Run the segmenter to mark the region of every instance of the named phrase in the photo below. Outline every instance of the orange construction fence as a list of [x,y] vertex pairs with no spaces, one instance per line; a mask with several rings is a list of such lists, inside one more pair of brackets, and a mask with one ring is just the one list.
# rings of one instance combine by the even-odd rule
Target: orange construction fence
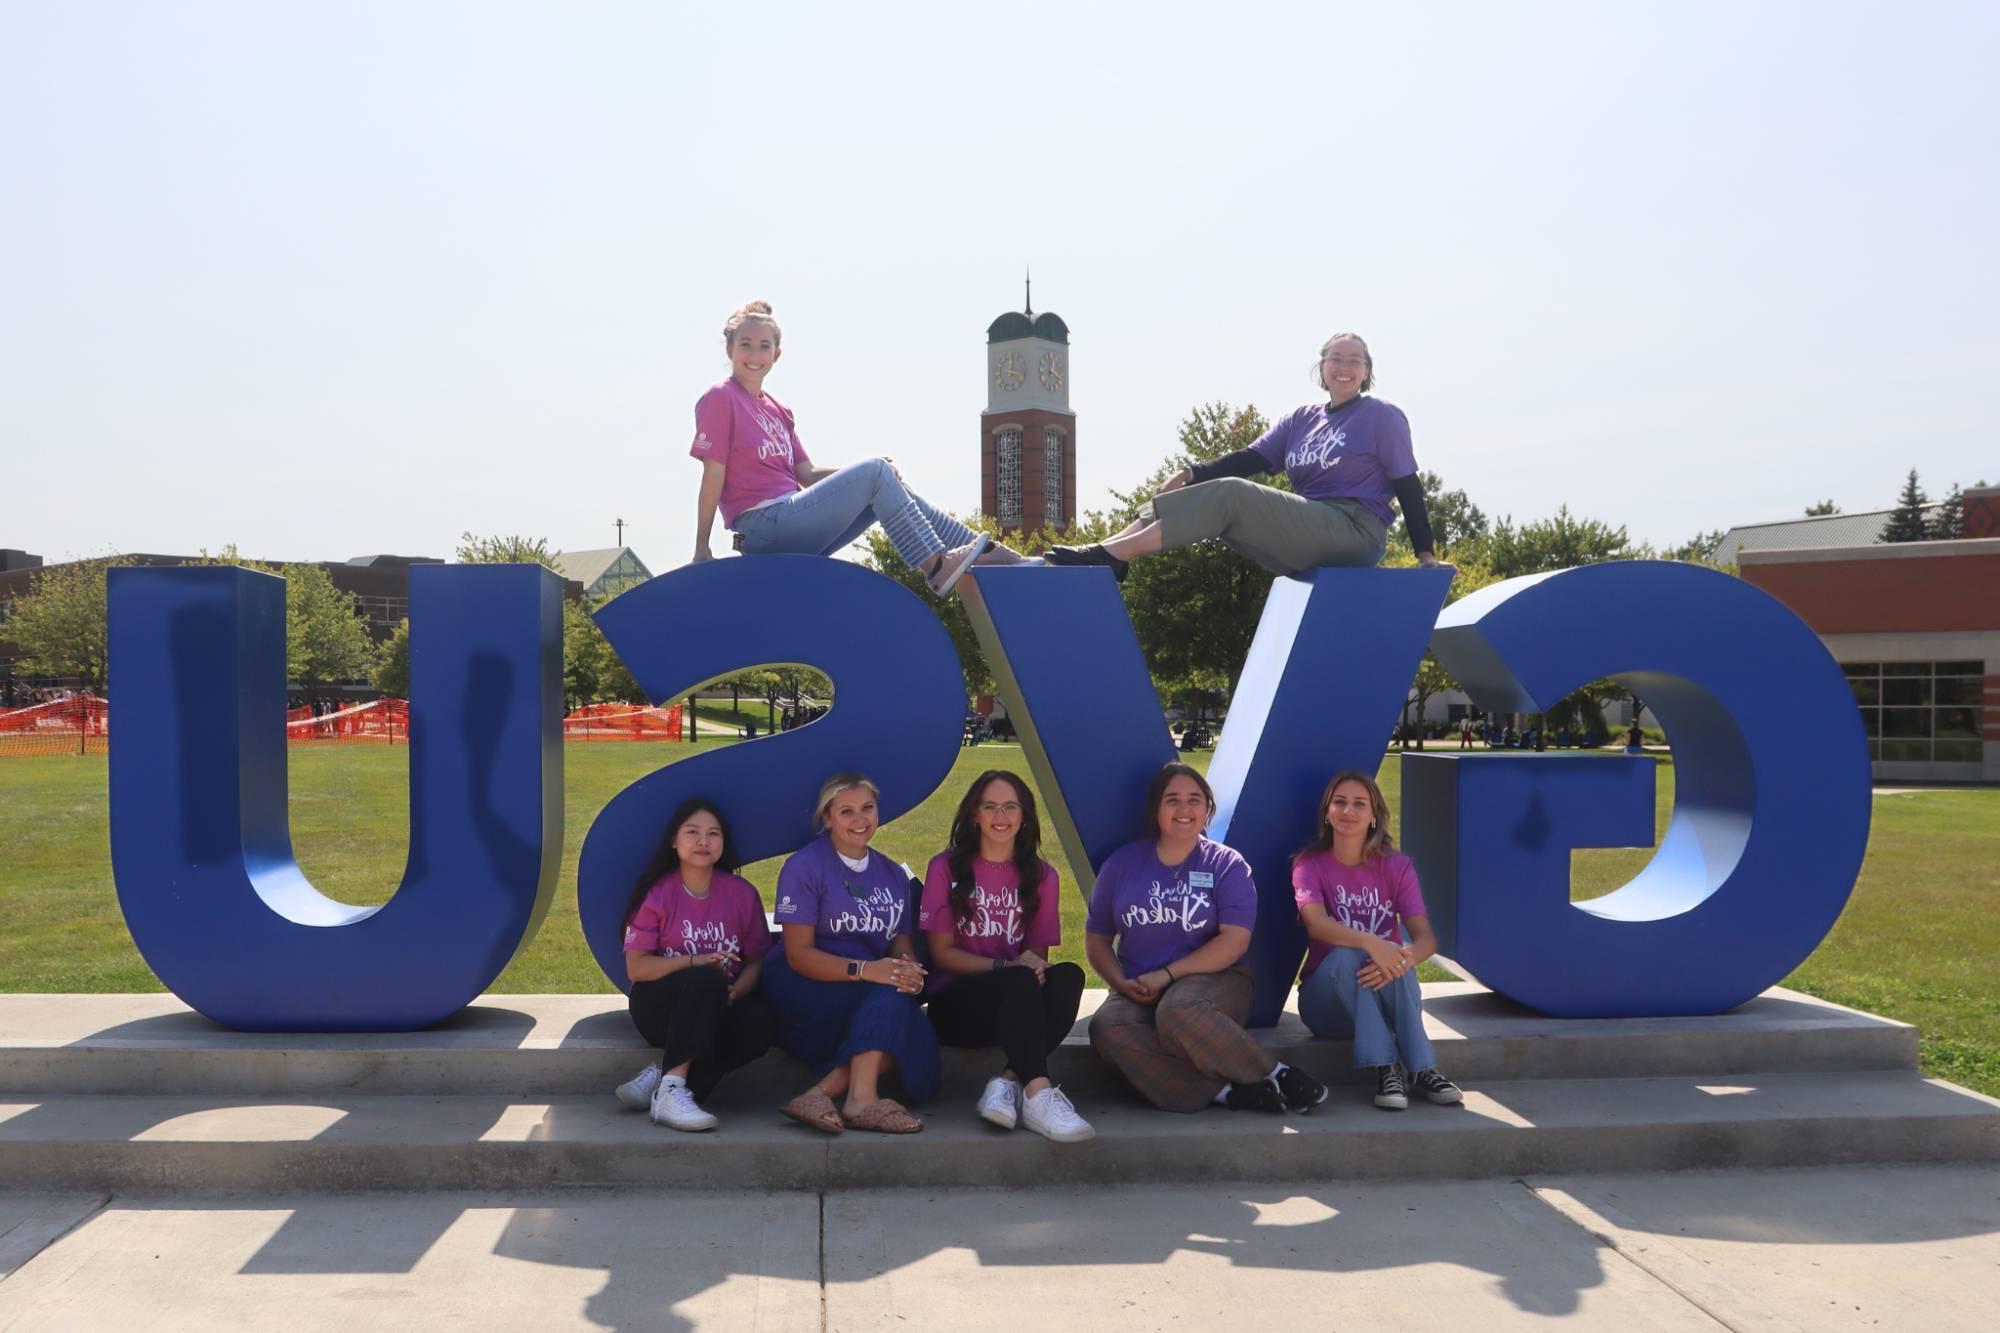
[[68,754],[105,753],[108,745],[108,708],[105,700],[87,691],[11,710],[0,711],[0,754]]
[[584,706],[568,714],[563,721],[564,740],[587,741],[679,741],[684,739],[682,709],[679,704],[657,708],[618,703],[603,703]]
[[408,744],[409,728],[408,706],[405,700],[385,697],[362,704],[315,711],[309,707],[286,710],[286,740],[291,744],[357,743]]

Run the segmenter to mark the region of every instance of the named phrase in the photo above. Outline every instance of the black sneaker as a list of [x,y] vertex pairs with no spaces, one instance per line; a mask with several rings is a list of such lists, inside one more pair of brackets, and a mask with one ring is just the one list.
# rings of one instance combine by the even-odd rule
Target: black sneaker
[[1103,566],[1111,569],[1117,582],[1124,582],[1129,571],[1129,562],[1114,557],[1101,543],[1087,546],[1071,546],[1059,545],[1050,547],[1044,551],[1043,558],[1049,565],[1066,566]]
[[1410,1083],[1414,1089],[1434,1105],[1453,1105],[1462,1102],[1462,1092],[1456,1085],[1437,1070],[1433,1068],[1411,1074]]
[[1400,1071],[1395,1064],[1379,1067],[1378,1085],[1374,1100],[1375,1106],[1387,1110],[1407,1110],[1408,1102],[1404,1082]]
[[1275,1081],[1288,1111],[1295,1113],[1307,1113],[1327,1099],[1328,1093],[1326,1086],[1295,1066],[1285,1065],[1275,1076]]
[[1284,1099],[1277,1085],[1269,1079],[1261,1079],[1250,1083],[1232,1083],[1227,1091],[1225,1104],[1232,1110],[1262,1111],[1281,1115],[1286,1108]]

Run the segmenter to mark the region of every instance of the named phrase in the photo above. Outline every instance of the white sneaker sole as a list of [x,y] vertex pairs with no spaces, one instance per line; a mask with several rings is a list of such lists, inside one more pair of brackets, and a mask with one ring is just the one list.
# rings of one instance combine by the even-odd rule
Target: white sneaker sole
[[1019,1122],[1017,1115],[1011,1111],[993,1107],[981,1107],[978,1113],[981,1120],[1005,1130],[1014,1130]]
[[711,1115],[704,1121],[697,1122],[677,1123],[662,1119],[655,1119],[653,1123],[659,1126],[676,1130],[682,1132],[702,1132],[714,1129],[719,1122],[716,1117]]
[[1377,1094],[1374,1098],[1374,1105],[1380,1109],[1397,1111],[1406,1110],[1408,1106],[1407,1097],[1386,1096]]
[[1060,1133],[1044,1128],[1038,1127],[1030,1123],[1025,1126],[1029,1131],[1056,1143],[1068,1144],[1084,1142],[1095,1137],[1095,1128],[1086,1124],[1079,1129]]
[[635,1082],[627,1082],[616,1089],[614,1094],[620,1103],[628,1109],[636,1111],[649,1111],[651,1102],[650,1092],[641,1091]]
[[1426,1098],[1432,1105],[1453,1105],[1460,1104],[1463,1099],[1462,1091],[1454,1090],[1448,1093],[1424,1093]]

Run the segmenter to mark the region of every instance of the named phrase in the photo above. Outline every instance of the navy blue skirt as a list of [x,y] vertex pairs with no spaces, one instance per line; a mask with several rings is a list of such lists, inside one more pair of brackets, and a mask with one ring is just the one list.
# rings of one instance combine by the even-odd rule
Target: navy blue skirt
[[883,1051],[894,1059],[894,1067],[913,1106],[935,1096],[941,1079],[939,1048],[934,1029],[920,1007],[919,998],[877,983],[841,981],[823,982],[806,979],[790,969],[781,952],[767,957],[759,985],[777,1013],[779,1048],[805,1063],[817,1078],[867,1051]]

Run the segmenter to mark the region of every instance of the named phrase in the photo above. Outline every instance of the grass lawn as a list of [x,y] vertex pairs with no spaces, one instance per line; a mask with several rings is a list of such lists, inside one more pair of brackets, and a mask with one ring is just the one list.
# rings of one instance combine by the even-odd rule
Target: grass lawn
[[[1825,943],[1784,983],[1825,998],[1915,1023],[1922,1029],[1925,1070],[2000,1096],[2000,862],[2000,790],[1939,790],[1877,797],[1868,858],[1847,910]],[[104,756],[7,756],[0,766],[0,991],[136,991],[161,989],[134,949],[117,907],[109,866]],[[353,904],[384,901],[400,878],[407,849],[407,751],[359,746],[291,751],[291,799],[294,846],[307,875],[327,894]],[[503,992],[609,991],[581,938],[575,903],[576,862],[583,837],[596,813],[621,787],[659,765],[730,742],[703,740],[700,745],[571,744],[566,747],[564,855],[555,903],[538,935],[493,986]],[[950,815],[966,785],[985,767],[1026,768],[1017,747],[989,745],[963,751],[949,780],[920,807],[881,831],[877,846],[918,870],[942,846]],[[1591,898],[1617,887],[1647,861],[1650,850],[1574,852],[1573,897]],[[1064,895],[1065,957],[1081,962],[1082,900]],[[1662,762],[1657,818],[1663,829],[1672,801],[1672,764]],[[774,858],[745,871],[768,897],[780,863]],[[1399,766],[1388,761],[1381,773],[1392,807],[1397,800]],[[1044,848],[1070,886],[1075,880],[1058,846]]]

